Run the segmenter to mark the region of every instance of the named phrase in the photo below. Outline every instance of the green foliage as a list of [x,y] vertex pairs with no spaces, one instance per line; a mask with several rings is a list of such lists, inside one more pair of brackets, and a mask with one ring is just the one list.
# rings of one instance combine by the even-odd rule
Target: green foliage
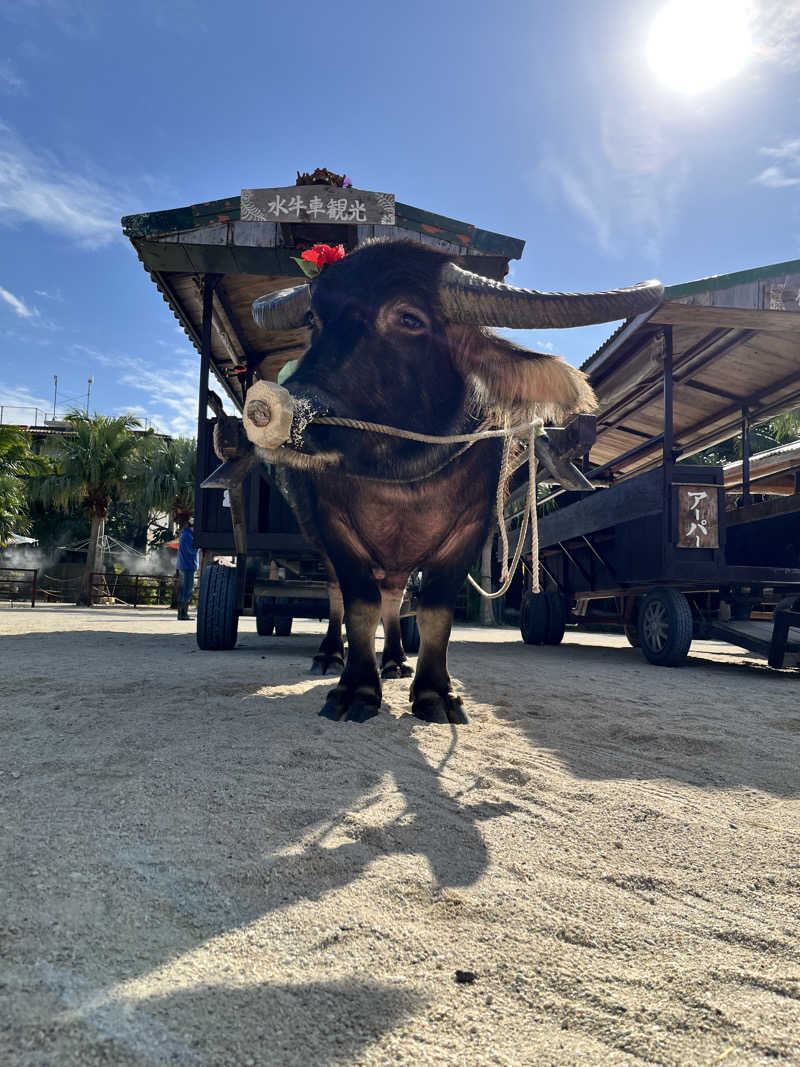
[[[196,471],[196,443],[194,439],[180,438],[168,440],[153,437],[134,459],[129,477],[129,496],[146,514],[149,525],[161,531],[166,539],[171,525],[183,516],[193,514]],[[160,527],[156,521],[157,514],[167,515],[167,527]]]
[[[750,450],[753,455],[790,442],[800,437],[800,408],[752,428],[750,432]],[[742,458],[742,439],[740,433],[730,439],[713,446],[691,457],[687,457],[681,461],[696,464],[722,465]]]
[[134,456],[141,441],[131,432],[141,425],[132,415],[113,416],[95,415],[90,417],[80,412],[73,412],[66,416],[74,432],[50,439],[48,450],[55,466],[55,473],[39,480],[34,489],[36,498],[63,511],[80,504],[91,517],[107,518],[113,494],[125,495],[126,483]]
[[27,479],[44,473],[48,468],[48,462],[31,451],[30,442],[26,434],[15,426],[0,426],[0,546],[8,542],[12,533],[26,533],[30,528]]

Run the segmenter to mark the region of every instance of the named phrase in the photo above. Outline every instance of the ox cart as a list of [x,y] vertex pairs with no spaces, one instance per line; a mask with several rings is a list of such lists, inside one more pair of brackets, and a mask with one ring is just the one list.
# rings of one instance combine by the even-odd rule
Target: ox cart
[[[319,553],[303,538],[281,488],[280,473],[256,459],[243,434],[240,418],[248,389],[255,380],[280,381],[286,365],[301,357],[309,341],[306,328],[272,332],[256,326],[250,310],[255,299],[294,285],[305,276],[296,260],[314,244],[343,245],[346,252],[375,237],[423,242],[462,260],[470,270],[500,281],[508,272],[510,259],[520,258],[525,242],[396,202],[393,195],[343,188],[337,176],[316,171],[290,188],[243,190],[241,196],[183,208],[124,217],[122,225],[144,267],[200,356],[195,544],[204,553],[197,621],[198,644],[207,649],[230,649],[236,644],[239,615],[255,615],[260,634],[289,634],[294,617],[327,618],[329,611],[326,576]],[[413,596],[407,596],[401,613],[404,641],[409,652],[418,644]],[[224,556],[236,566],[223,566],[213,561]]]
[[[772,667],[790,666],[800,653],[800,483],[797,446],[752,458],[750,454],[750,428],[800,406],[800,265],[799,261],[670,287],[660,308],[625,323],[582,366],[599,398],[595,442],[584,458],[583,471],[597,490],[582,496],[558,491],[540,503],[539,554],[543,593],[521,593],[520,626],[525,643],[559,643],[566,623],[587,627],[603,623],[620,627],[652,664],[675,666],[685,661],[693,638],[717,638],[765,657]],[[741,461],[724,467],[691,461],[699,452],[732,437],[741,432]],[[511,499],[525,495],[523,484]]]

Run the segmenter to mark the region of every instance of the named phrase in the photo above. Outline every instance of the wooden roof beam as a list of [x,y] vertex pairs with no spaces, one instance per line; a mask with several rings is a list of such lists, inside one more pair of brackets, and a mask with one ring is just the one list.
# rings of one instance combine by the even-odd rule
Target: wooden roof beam
[[678,301],[666,301],[654,312],[649,321],[654,324],[672,325],[699,328],[725,327],[731,329],[748,329],[768,331],[791,332],[800,331],[800,313],[762,309],[751,309],[735,308],[712,305],[700,305],[684,304]]

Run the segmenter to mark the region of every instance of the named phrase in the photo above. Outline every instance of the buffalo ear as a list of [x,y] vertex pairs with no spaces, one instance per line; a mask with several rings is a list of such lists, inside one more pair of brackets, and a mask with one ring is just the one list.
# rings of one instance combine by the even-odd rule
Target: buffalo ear
[[481,406],[487,409],[528,409],[544,418],[562,422],[568,415],[593,411],[597,406],[596,398],[584,374],[557,356],[529,351],[488,331],[465,327],[450,327],[449,334],[454,363],[463,375],[474,382]]

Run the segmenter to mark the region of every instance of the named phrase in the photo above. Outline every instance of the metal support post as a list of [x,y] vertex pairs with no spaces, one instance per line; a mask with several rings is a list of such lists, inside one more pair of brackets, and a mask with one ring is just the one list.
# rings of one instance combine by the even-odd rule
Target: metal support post
[[751,502],[750,483],[750,420],[748,408],[742,407],[742,428],[741,432],[742,450],[742,506],[749,506]]

